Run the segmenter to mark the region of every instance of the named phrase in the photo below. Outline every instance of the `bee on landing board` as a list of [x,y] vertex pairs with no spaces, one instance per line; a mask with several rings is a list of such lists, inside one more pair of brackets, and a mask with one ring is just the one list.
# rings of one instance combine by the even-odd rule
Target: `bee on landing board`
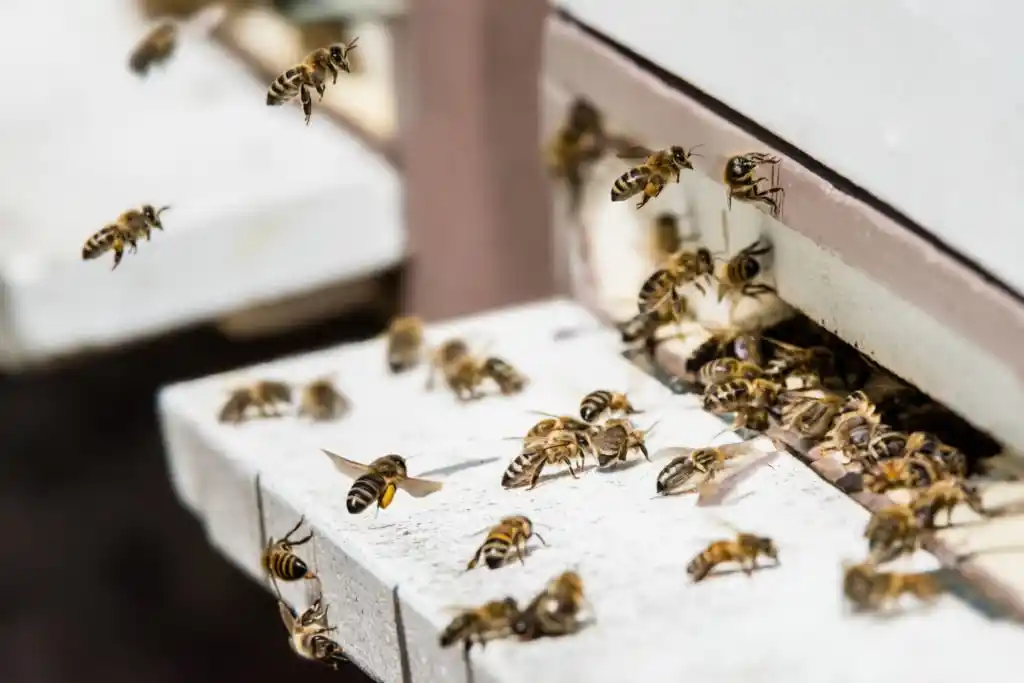
[[304,387],[300,397],[298,412],[299,417],[308,417],[315,421],[329,421],[341,418],[349,412],[351,405],[347,397],[338,390],[329,378],[321,378],[311,382]]
[[506,396],[520,393],[528,382],[527,378],[506,361],[496,357],[490,357],[482,360],[465,354],[443,368],[444,377],[448,386],[460,401],[474,400],[482,397],[481,386],[486,379],[492,380],[498,387],[501,394]]
[[306,544],[313,538],[313,531],[303,538],[293,540],[292,536],[298,531],[305,519],[301,517],[297,524],[280,540],[276,540],[271,536],[261,554],[261,566],[266,574],[276,580],[291,582],[304,579],[317,579],[316,574],[309,570],[308,565],[293,551],[297,547]]
[[326,91],[326,81],[328,74],[333,76],[332,84],[336,84],[340,72],[351,73],[351,68],[347,54],[356,47],[357,37],[347,44],[339,43],[312,51],[301,63],[290,68],[277,77],[269,87],[266,100],[267,106],[278,106],[290,101],[299,95],[305,118],[306,125],[310,123],[312,112],[312,101],[310,89],[315,90],[321,101]]
[[942,590],[934,572],[903,573],[878,571],[874,564],[868,562],[854,565],[845,564],[842,587],[844,596],[852,603],[855,609],[863,611],[878,611],[893,604],[904,595],[911,595],[925,602],[930,602],[936,599]]
[[636,206],[638,210],[652,199],[658,196],[672,177],[678,184],[682,169],[693,169],[691,157],[700,155],[694,153],[695,147],[688,151],[680,146],[672,146],[664,150],[656,151],[637,145],[630,149],[621,149],[616,156],[622,159],[632,160],[645,159],[643,163],[628,170],[615,181],[611,190],[611,201],[616,202],[624,201],[642,192],[643,196]]
[[[537,438],[524,443],[524,449],[510,464],[502,475],[502,488],[517,488],[529,483],[528,490],[535,487],[545,466],[559,464],[565,465],[573,478],[577,478],[577,471],[582,471],[585,461],[585,455],[591,444],[587,433],[562,430],[550,432],[544,439]],[[573,460],[579,460],[578,470],[573,467]]]
[[520,640],[527,641],[542,637],[554,637],[571,634],[577,631],[580,625],[579,615],[586,605],[583,582],[578,573],[571,570],[562,573],[550,581],[542,592],[535,597],[520,613],[513,626],[513,632]]
[[[662,449],[656,455],[673,458],[659,472],[656,482],[656,494],[661,495],[671,495],[681,493],[701,492],[703,496],[711,491],[710,485],[716,481],[726,470],[731,462],[750,455],[768,455],[753,445],[753,439],[737,443],[701,448],[677,447]],[[688,486],[696,475],[701,475],[700,484]]]
[[331,460],[337,470],[346,476],[355,479],[347,495],[346,504],[349,513],[358,514],[364,512],[376,501],[379,509],[387,509],[399,488],[417,498],[421,498],[441,490],[443,484],[437,481],[408,477],[405,459],[398,455],[391,454],[378,458],[367,465],[350,460],[327,450],[321,449]]
[[178,26],[173,21],[163,21],[154,27],[133,49],[129,56],[128,65],[130,72],[144,78],[148,73],[151,67],[165,63],[171,56],[176,48],[178,33]]
[[[774,171],[782,160],[778,157],[756,152],[731,157],[726,162],[723,175],[723,180],[727,188],[727,204],[730,209],[733,198],[746,201],[764,203],[769,207],[773,216],[778,217],[780,202],[772,195],[784,196],[784,188],[772,185],[768,178],[756,176],[757,168],[763,164],[771,165]],[[769,183],[768,187],[762,190],[758,187],[761,182]]]
[[717,414],[735,413],[736,417],[733,426],[734,431],[744,427],[760,430],[766,429],[768,422],[768,409],[774,406],[782,389],[780,385],[770,380],[759,378],[755,379],[733,379],[705,386],[701,404],[705,410]]
[[546,542],[533,528],[533,524],[527,516],[516,515],[504,518],[494,527],[490,530],[486,538],[467,565],[467,571],[475,568],[482,558],[487,567],[493,570],[501,567],[508,563],[513,557],[517,557],[524,565],[527,552],[527,544],[530,538],[535,537],[546,546]]
[[606,417],[613,415],[619,415],[624,416],[640,414],[643,412],[633,407],[626,394],[602,389],[598,389],[589,393],[581,400],[579,408],[579,415],[586,422],[592,424]]
[[464,358],[469,356],[469,345],[465,340],[456,338],[446,341],[431,351],[430,365],[426,385],[426,390],[433,390],[437,374],[439,372],[446,377],[454,371],[454,366]]
[[255,410],[259,417],[278,417],[282,414],[281,409],[283,405],[290,405],[292,400],[292,391],[290,386],[284,382],[263,380],[246,387],[233,390],[223,405],[218,415],[218,420],[223,423],[231,423],[236,424],[245,420],[251,409]]
[[348,661],[339,645],[328,636],[335,628],[328,625],[327,616],[328,607],[322,603],[322,598],[318,597],[311,606],[300,615],[295,613],[282,599],[278,599],[279,612],[289,634],[289,643],[293,652],[304,659],[316,661],[338,670],[344,662]]
[[518,604],[515,599],[509,597],[502,600],[491,601],[477,608],[464,610],[450,622],[440,635],[439,642],[441,647],[446,648],[458,642],[462,642],[467,653],[475,642],[485,647],[487,641],[506,637],[512,634],[513,625],[520,614]]
[[152,229],[164,230],[159,216],[171,207],[167,206],[156,209],[151,205],[145,204],[139,210],[131,209],[121,214],[114,223],[109,224],[88,238],[82,250],[82,260],[91,260],[99,257],[109,251],[114,251],[114,261],[112,270],[117,268],[121,261],[126,248],[130,248],[132,253],[137,252],[137,241],[144,236],[149,242]]
[[387,340],[386,357],[389,370],[395,374],[401,373],[418,365],[422,359],[424,343],[424,326],[421,318],[414,316],[403,316],[393,319],[387,331]]
[[699,383],[705,387],[710,385],[717,384],[733,379],[746,379],[753,380],[763,376],[764,372],[757,364],[740,360],[732,357],[723,357],[705,363],[698,369],[697,378]]
[[527,442],[532,442],[537,439],[544,439],[552,433],[558,431],[588,433],[593,429],[593,425],[573,416],[558,416],[539,413],[545,417],[533,425],[527,432],[522,441]]
[[693,582],[700,582],[714,569],[721,564],[728,562],[737,562],[744,573],[749,576],[758,568],[757,560],[760,555],[764,555],[778,564],[778,551],[773,541],[769,538],[746,533],[738,533],[735,540],[723,540],[712,542],[687,565],[687,573]]
[[868,541],[870,557],[874,563],[887,562],[901,555],[912,553],[920,547],[923,529],[918,520],[913,509],[909,505],[894,504],[884,507],[873,514],[865,529],[864,536]]
[[762,265],[758,258],[771,252],[772,246],[760,238],[752,244],[740,251],[727,262],[722,275],[718,279],[718,300],[722,301],[727,294],[736,293],[740,296],[756,298],[763,294],[776,294],[776,288],[763,283],[753,282],[763,271]]
[[937,517],[944,510],[947,515],[947,526],[952,524],[952,515],[957,506],[962,504],[984,518],[988,514],[982,502],[978,489],[959,478],[946,478],[935,483],[922,491],[915,492],[909,506],[918,522],[922,527],[931,529],[937,527]]
[[628,419],[622,418],[608,419],[604,424],[597,428],[591,438],[591,442],[598,461],[598,467],[603,468],[616,463],[624,462],[629,452],[635,449],[640,451],[644,458],[650,461],[650,457],[646,445],[646,436],[653,430],[653,426],[645,430],[637,429]]

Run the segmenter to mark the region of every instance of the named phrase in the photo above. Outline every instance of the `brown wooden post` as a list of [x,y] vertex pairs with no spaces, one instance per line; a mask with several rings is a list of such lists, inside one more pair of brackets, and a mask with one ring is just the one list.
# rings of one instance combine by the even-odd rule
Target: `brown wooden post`
[[539,147],[539,80],[544,22],[549,10],[547,0],[414,0],[408,3],[407,33],[409,44],[400,69],[408,69],[399,97],[402,155],[406,184],[406,213],[412,259],[406,283],[404,308],[433,320],[546,296],[554,292],[549,203]]

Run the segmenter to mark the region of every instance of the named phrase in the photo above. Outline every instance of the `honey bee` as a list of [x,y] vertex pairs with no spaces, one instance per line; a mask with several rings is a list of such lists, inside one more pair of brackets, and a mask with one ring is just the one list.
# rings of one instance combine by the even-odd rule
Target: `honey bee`
[[[761,452],[752,448],[752,441],[748,440],[738,443],[721,445],[716,447],[692,448],[670,448],[658,453],[673,457],[658,474],[656,484],[656,494],[661,495],[669,495],[697,491],[712,483],[726,468],[729,462],[740,457]],[[682,490],[679,489],[688,484],[696,474],[702,475],[702,482],[697,486]]]
[[651,249],[652,259],[656,262],[661,262],[671,257],[682,250],[682,235],[680,229],[678,217],[675,213],[665,212],[656,216],[651,225]]
[[620,150],[617,156],[623,159],[646,159],[641,165],[633,167],[624,173],[614,182],[611,192],[611,201],[616,202],[624,201],[641,192],[643,196],[636,209],[642,208],[649,200],[658,196],[669,180],[674,176],[675,182],[679,182],[681,170],[694,168],[690,157],[701,155],[694,153],[695,147],[688,151],[680,146],[673,146],[657,152],[638,145],[630,149]]
[[818,387],[799,390],[787,391],[780,395],[781,411],[781,424],[783,429],[794,433],[805,439],[821,440],[830,429],[833,421],[844,403],[844,396]]
[[491,601],[478,608],[464,611],[453,619],[443,631],[439,640],[441,647],[446,648],[462,641],[467,653],[475,642],[484,647],[487,641],[506,637],[512,634],[513,625],[521,613],[515,599],[509,597],[502,600]]
[[415,316],[402,316],[394,319],[389,326],[387,333],[387,344],[386,355],[388,367],[393,374],[401,373],[418,365],[422,356],[424,340],[424,328],[422,319]]
[[307,416],[316,421],[327,421],[337,419],[347,414],[350,409],[350,402],[334,385],[330,379],[322,378],[313,381],[304,387],[300,397],[298,412],[298,416]]
[[964,504],[977,514],[985,517],[987,513],[983,505],[980,494],[976,488],[960,479],[949,478],[938,481],[922,491],[916,492],[909,505],[920,525],[925,528],[935,528],[938,514],[944,510],[947,514],[947,526],[952,524],[952,518],[953,512],[957,505]]
[[[774,217],[779,215],[779,202],[772,196],[776,194],[783,196],[785,192],[783,188],[778,186],[772,186],[768,178],[756,177],[756,169],[763,164],[771,165],[774,170],[781,161],[781,158],[762,153],[750,153],[731,157],[727,160],[724,171],[723,180],[728,189],[727,202],[729,209],[733,198],[748,201],[765,203],[770,209]],[[760,182],[769,182],[769,188],[762,190],[757,188]]]
[[615,325],[620,333],[622,342],[633,352],[637,352],[641,350],[649,355],[653,355],[656,346],[658,342],[658,332],[663,326],[677,321],[677,316],[685,315],[685,299],[679,298],[678,303],[678,310],[674,312],[664,307],[650,314],[639,313],[631,318]]
[[305,518],[300,518],[297,524],[280,540],[276,540],[271,536],[261,554],[261,566],[266,574],[277,580],[286,581],[294,581],[304,579],[317,579],[316,575],[310,571],[307,565],[294,551],[296,547],[306,544],[313,538],[313,532],[300,539],[292,540],[292,536],[296,533],[303,523]]
[[451,339],[446,341],[431,352],[430,368],[426,385],[427,390],[433,389],[437,371],[441,371],[442,375],[447,375],[449,371],[456,363],[469,355],[469,344],[463,339]]
[[775,405],[782,388],[778,383],[758,377],[757,379],[733,379],[706,386],[702,399],[702,405],[705,410],[717,414],[735,413],[736,417],[733,428],[737,430],[744,427],[763,430],[767,425],[769,408]]
[[290,386],[284,382],[263,380],[248,386],[233,390],[223,405],[218,415],[218,420],[223,423],[238,423],[244,421],[250,408],[255,410],[260,417],[280,417],[282,404],[290,405],[292,400],[292,391]]
[[521,392],[527,382],[526,377],[501,358],[492,357],[481,360],[465,354],[444,367],[444,376],[448,386],[460,401],[474,400],[481,397],[480,387],[484,380],[489,378],[497,385],[502,395],[511,395]]
[[909,505],[895,504],[882,508],[871,517],[863,536],[868,539],[872,562],[886,562],[906,553],[912,553],[920,547],[922,527],[919,523],[914,511]]
[[769,538],[740,532],[734,540],[723,540],[712,542],[687,565],[687,572],[693,582],[700,582],[714,569],[721,564],[728,562],[737,562],[745,574],[750,576],[757,567],[758,556],[763,555],[778,563],[778,551],[773,541]]
[[727,293],[738,292],[739,296],[744,296],[756,298],[762,294],[776,294],[776,289],[766,284],[752,282],[764,271],[761,263],[757,257],[770,253],[772,249],[771,245],[759,239],[739,252],[727,262],[722,275],[718,280],[718,300],[722,301]]
[[880,572],[871,561],[844,567],[843,592],[857,610],[878,610],[893,602],[903,595],[908,594],[924,601],[933,601],[940,592],[940,586],[935,574],[931,572],[905,573],[897,572]]
[[134,254],[137,250],[137,242],[143,236],[149,242],[152,229],[164,230],[159,216],[171,207],[167,206],[156,209],[151,205],[145,204],[139,210],[131,209],[121,214],[114,223],[109,224],[88,238],[82,250],[82,259],[91,260],[99,257],[108,251],[114,250],[114,263],[112,269],[116,269],[122,259],[126,246]]
[[322,599],[318,597],[314,604],[299,616],[282,600],[278,600],[279,612],[289,634],[289,642],[293,651],[302,658],[322,663],[336,670],[347,660],[340,646],[327,635],[336,630],[327,623],[327,606],[322,604]]
[[636,449],[640,451],[646,459],[650,461],[645,439],[651,429],[643,430],[636,429],[628,419],[616,418],[608,420],[596,430],[591,438],[591,442],[598,461],[598,466],[602,468],[612,464],[625,461],[629,451]]
[[589,392],[580,402],[579,415],[584,421],[592,424],[602,418],[612,414],[629,415],[641,414],[643,412],[634,408],[625,394],[602,389]]
[[578,214],[583,188],[585,169],[602,156],[606,149],[603,121],[600,113],[589,101],[578,97],[571,105],[567,120],[554,137],[547,149],[548,167],[553,177],[565,180],[569,194],[569,208],[571,213]]
[[[824,346],[815,346],[804,348],[773,339],[766,339],[775,349],[774,357],[765,365],[765,376],[772,378],[781,378],[796,372],[810,371],[826,377],[835,376],[834,354],[830,349]],[[851,410],[856,409],[857,405],[845,406]]]
[[922,453],[910,453],[901,457],[878,462],[865,470],[863,476],[864,488],[874,493],[884,493],[892,489],[903,488],[926,488],[949,475],[940,464]]
[[763,370],[756,364],[729,357],[724,357],[707,362],[700,367],[697,374],[698,382],[705,386],[721,383],[731,379],[756,379],[763,376]]
[[908,435],[893,429],[883,423],[872,426],[868,434],[866,452],[861,459],[862,464],[871,466],[883,460],[889,460],[901,457],[905,450]]
[[474,569],[482,557],[487,567],[493,570],[502,567],[515,555],[524,565],[527,552],[527,543],[530,538],[535,536],[546,546],[546,542],[533,528],[533,524],[528,517],[519,515],[502,518],[499,524],[492,528],[483,542],[467,565],[467,571]]
[[555,416],[542,413],[545,417],[531,427],[524,438],[524,442],[530,442],[547,437],[554,432],[561,431],[589,434],[594,426],[574,416]]
[[170,21],[163,21],[157,25],[135,46],[130,54],[128,64],[130,71],[141,77],[145,77],[152,66],[164,63],[171,56],[175,49],[177,41],[178,29],[176,24]]
[[573,467],[573,459],[579,460],[579,472],[584,467],[585,454],[590,445],[589,439],[581,432],[561,431],[552,432],[541,442],[536,441],[524,444],[524,449],[510,464],[502,476],[502,487],[507,488],[515,488],[529,482],[528,490],[533,489],[537,484],[542,471],[546,465],[563,464],[567,467],[571,475],[576,479],[578,470]]
[[483,373],[497,384],[502,395],[512,395],[520,393],[528,383],[527,378],[509,363],[497,357],[490,357],[483,362]]
[[322,449],[331,460],[337,470],[346,476],[355,479],[347,495],[346,504],[349,513],[356,514],[364,512],[372,503],[377,502],[378,509],[386,509],[391,503],[398,489],[402,489],[414,497],[421,498],[441,490],[443,483],[431,480],[408,477],[405,459],[398,455],[390,454],[376,459],[367,465],[350,460],[332,452]]
[[642,284],[637,297],[638,312],[642,314],[670,314],[672,320],[682,320],[686,311],[685,299],[679,294],[679,289],[692,281],[703,292],[703,287],[697,280],[702,276],[708,276],[714,272],[714,255],[706,248],[700,248],[695,251],[680,251],[672,255],[665,266],[654,271]]
[[862,391],[856,391],[849,394],[833,420],[832,425],[826,433],[820,449],[823,454],[838,454],[844,464],[854,459],[863,460],[871,453],[870,446],[872,438],[882,433],[877,429],[881,424],[881,417],[877,414],[875,406]]
[[302,104],[306,125],[310,123],[312,112],[312,100],[309,89],[315,89],[321,101],[326,91],[326,79],[329,74],[333,76],[332,84],[336,84],[339,72],[351,73],[351,68],[348,58],[348,52],[355,48],[358,37],[347,44],[339,43],[315,50],[308,55],[301,63],[288,69],[277,77],[269,87],[266,100],[267,106],[277,106],[290,101],[298,95]]
[[513,632],[522,640],[531,640],[541,637],[552,637],[566,635],[576,632],[580,626],[579,615],[586,604],[582,579],[576,571],[569,570],[563,573],[548,582],[544,590],[521,611],[513,626]]
[[908,436],[903,452],[904,456],[919,455],[932,461],[943,471],[953,477],[965,477],[967,473],[967,460],[965,454],[953,447],[943,443],[936,436],[920,431],[915,431]]

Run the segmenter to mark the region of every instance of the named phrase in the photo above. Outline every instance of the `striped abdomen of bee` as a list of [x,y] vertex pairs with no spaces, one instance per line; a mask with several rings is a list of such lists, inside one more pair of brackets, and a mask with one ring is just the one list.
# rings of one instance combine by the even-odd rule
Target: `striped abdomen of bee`
[[442,648],[449,647],[460,641],[464,643],[467,652],[475,642],[482,644],[489,640],[504,637],[511,633],[513,625],[520,613],[517,602],[511,597],[500,601],[489,602],[477,609],[464,612],[454,618],[442,632],[439,639]]
[[710,412],[719,413],[737,412],[749,409],[762,409],[774,406],[781,388],[777,383],[766,379],[757,378],[755,379],[732,379],[706,386],[703,396],[703,407]]
[[314,64],[304,62],[288,69],[277,77],[268,89],[266,101],[267,106],[278,106],[290,101],[299,95],[306,123],[310,123],[312,112],[312,97],[309,88],[316,90],[321,99],[326,89],[324,69]]
[[507,362],[500,358],[492,357],[486,359],[483,363],[481,372],[492,379],[498,387],[502,395],[513,395],[522,391],[527,383],[527,378]]
[[377,472],[370,472],[361,476],[353,483],[346,497],[346,507],[350,514],[358,514],[368,509],[375,501],[380,509],[386,509],[391,503],[397,491],[397,487],[392,478]]
[[876,610],[894,601],[903,595],[912,595],[922,600],[929,601],[935,598],[940,592],[940,586],[934,573],[925,572],[915,573],[880,572],[870,563],[864,563],[847,567],[844,572],[843,587],[844,594],[858,610]]
[[315,579],[316,575],[310,571],[306,563],[294,553],[294,548],[308,543],[313,537],[312,532],[300,539],[291,539],[305,520],[301,517],[297,524],[280,540],[276,541],[271,537],[261,555],[261,565],[266,573],[278,580],[287,581],[294,581],[302,579]]
[[657,269],[644,282],[639,291],[637,299],[638,313],[649,315],[665,315],[674,320],[682,319],[685,304],[677,289],[683,283],[678,273],[669,269]]
[[689,563],[686,571],[694,583],[703,580],[715,567],[726,562],[735,562],[739,563],[743,572],[749,576],[757,567],[757,559],[761,554],[777,562],[778,551],[771,539],[750,534],[739,534],[735,540],[729,541],[717,541],[712,543]]
[[532,522],[525,516],[518,515],[505,518],[489,532],[487,537],[467,565],[467,570],[475,569],[482,557],[487,567],[493,570],[504,566],[515,554],[524,565],[527,552],[527,541],[535,535],[542,543],[546,543],[540,535],[534,532]]
[[938,514],[944,510],[947,514],[947,525],[952,524],[952,516],[956,507],[961,504],[965,504],[974,512],[983,517],[987,515],[978,490],[960,479],[948,478],[935,483],[923,491],[917,492],[909,504],[917,521],[923,528],[932,529],[936,527]]
[[126,244],[130,244],[129,240],[130,235],[116,223],[106,226],[89,237],[83,246],[82,255],[83,260],[89,260],[97,258],[112,249],[118,254],[124,250]]
[[611,201],[616,202],[624,201],[643,191],[645,196],[638,205],[638,209],[651,198],[658,196],[667,182],[666,178],[659,172],[645,165],[632,167],[616,179],[611,190]]
[[702,365],[698,371],[697,377],[700,384],[706,386],[721,383],[731,379],[741,378],[746,379],[755,379],[763,376],[763,370],[754,363],[746,362],[729,357],[712,360]]
[[864,536],[868,541],[869,551],[874,562],[887,562],[903,554],[914,552],[920,546],[921,530],[914,512],[909,506],[893,504],[881,509],[872,516],[864,532]]
[[580,417],[585,421],[592,424],[603,417],[615,413],[626,415],[640,414],[642,412],[634,408],[625,394],[601,389],[590,392],[581,400],[579,412]]
[[583,469],[585,453],[579,442],[579,435],[565,431],[552,433],[545,441],[524,444],[524,449],[510,464],[502,475],[502,487],[507,488],[516,488],[528,483],[528,489],[535,488],[545,465],[564,464],[574,478],[578,477],[573,466],[573,459],[579,459],[579,470]]

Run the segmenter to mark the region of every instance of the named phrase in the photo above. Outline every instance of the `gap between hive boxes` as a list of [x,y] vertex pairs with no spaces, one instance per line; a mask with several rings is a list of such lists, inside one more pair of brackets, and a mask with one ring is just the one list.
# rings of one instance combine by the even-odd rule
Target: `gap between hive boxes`
[[[161,393],[161,412],[178,493],[204,517],[211,541],[250,574],[257,574],[260,543],[253,478],[262,471],[268,533],[279,536],[303,514],[318,534],[305,558],[315,557],[340,640],[358,664],[382,681],[404,681],[394,602],[397,584],[409,677],[414,681],[463,681],[467,674],[460,652],[439,650],[436,636],[450,616],[447,605],[472,605],[509,594],[524,601],[557,573],[576,564],[584,577],[598,623],[572,637],[525,644],[498,641],[472,656],[475,681],[663,679],[665,671],[691,670],[713,680],[750,680],[749,662],[758,662],[767,681],[804,670],[802,639],[855,640],[860,648],[882,648],[894,638],[927,637],[938,653],[924,665],[896,663],[908,675],[934,674],[929,680],[953,680],[970,672],[973,663],[960,655],[964,628],[980,634],[979,647],[998,661],[1006,630],[947,598],[931,610],[880,623],[846,618],[839,597],[839,561],[860,556],[865,512],[788,455],[746,480],[724,508],[697,508],[686,498],[652,499],[658,466],[642,462],[620,472],[558,477],[530,491],[500,489],[497,481],[517,446],[499,438],[523,433],[533,420],[526,410],[570,411],[587,391],[601,385],[631,389],[637,404],[650,409],[637,423],[662,419],[652,439],[651,453],[667,445],[703,445],[722,428],[721,420],[694,408],[695,400],[675,396],[617,356],[617,337],[576,305],[558,301],[503,311],[430,328],[434,343],[456,331],[475,339],[494,338],[493,350],[519,366],[536,381],[523,396],[458,407],[445,392],[424,395],[421,375],[392,378],[385,375],[382,342],[375,341],[276,362],[168,388]],[[247,376],[307,379],[329,369],[336,370],[355,407],[348,421],[308,427],[287,418],[227,428],[213,419],[226,385]],[[485,460],[449,476],[445,491],[421,500],[402,495],[377,517],[348,515],[343,495],[352,482],[337,474],[318,450],[324,446],[364,461],[391,450],[409,454],[410,475]],[[731,535],[715,518],[774,536],[782,550],[782,566],[747,578],[731,575],[690,586],[682,568],[710,540]],[[464,564],[483,536],[472,533],[513,512],[523,512],[544,525],[549,546],[538,546],[522,565],[463,573]],[[715,643],[732,641],[737,632],[745,634],[746,657],[714,657]],[[553,333],[570,325],[594,330],[553,344]],[[778,629],[775,615],[795,613],[794,628]],[[873,680],[873,673],[850,671],[841,680]],[[906,560],[909,565],[929,566],[934,559],[922,554]],[[286,597],[300,601],[305,597],[299,587],[287,586]],[[674,647],[682,633],[693,648]],[[267,619],[278,619],[268,604]]]

